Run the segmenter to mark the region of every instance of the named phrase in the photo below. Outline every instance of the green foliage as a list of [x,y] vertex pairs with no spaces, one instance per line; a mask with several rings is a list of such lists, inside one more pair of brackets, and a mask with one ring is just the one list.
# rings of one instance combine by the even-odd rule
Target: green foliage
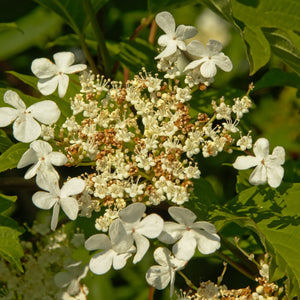
[[[38,3],[56,12],[60,16],[61,16],[64,21],[67,22],[70,27],[77,33],[81,31],[82,33],[88,22],[88,18],[85,14],[84,1],[90,1],[88,0],[81,1],[63,0],[34,0]],[[95,14],[108,0],[92,0],[92,2]]]
[[185,0],[184,2],[181,0],[166,0],[162,1],[158,0],[147,0],[147,2],[148,10],[152,13],[157,13],[165,10],[169,10],[180,7],[185,5],[189,5],[194,3],[198,0]]
[[23,255],[23,251],[21,246],[19,242],[19,237],[22,232],[20,230],[17,223],[12,219],[2,214],[6,210],[13,205],[17,198],[16,196],[7,196],[0,193],[0,255],[9,262],[16,266],[22,273],[23,271],[22,265],[20,260]]
[[[50,11],[46,10],[42,8],[38,8],[16,22],[16,26],[12,23],[5,26],[2,25],[2,30],[0,30],[0,44],[5,46],[0,47],[0,59],[2,60],[10,58],[19,53],[34,46],[43,46],[46,41],[53,38],[57,34],[60,29],[62,24],[62,19],[58,18],[56,14]],[[7,30],[3,30],[5,27]]]
[[271,51],[278,56],[297,73],[300,74],[299,62],[300,56],[299,52],[300,48],[299,38],[297,32],[300,26],[300,19],[299,17],[300,5],[298,1],[292,0],[283,1],[279,0],[244,1],[232,0],[204,0],[203,2],[220,15],[235,26],[240,32],[245,44],[250,65],[250,75],[254,74],[262,67],[267,64],[271,56]]
[[10,169],[16,168],[17,165],[23,154],[28,148],[28,144],[22,143],[18,143],[13,145],[4,152],[0,157],[0,172],[3,172]]
[[0,153],[1,153],[5,151],[11,146],[13,145],[13,143],[9,138],[5,132],[1,129],[0,130]]

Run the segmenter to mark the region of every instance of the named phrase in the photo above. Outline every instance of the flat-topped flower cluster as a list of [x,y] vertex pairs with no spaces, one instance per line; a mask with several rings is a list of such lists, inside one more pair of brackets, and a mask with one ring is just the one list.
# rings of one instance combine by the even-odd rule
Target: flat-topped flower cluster
[[[153,75],[145,70],[123,85],[87,71],[79,75],[80,91],[69,100],[72,114],[57,125],[61,112],[53,100],[45,100],[27,107],[15,91],[6,91],[3,102],[13,107],[0,107],[0,128],[13,123],[13,136],[19,141],[30,144],[17,165],[18,169],[30,166],[25,175],[25,179],[36,177],[36,183],[43,191],[36,192],[32,198],[34,204],[41,209],[53,209],[50,228],[54,231],[58,227],[60,207],[71,221],[79,216],[90,218],[94,212],[98,217],[94,225],[101,233],[89,237],[84,245],[89,250],[103,250],[92,257],[89,266],[91,271],[97,274],[105,274],[111,267],[118,269],[124,267],[128,258],[134,254],[133,263],[139,262],[150,247],[149,239],[157,238],[161,243],[172,244],[172,253],[167,247],[159,247],[153,253],[158,265],[150,267],[146,275],[147,282],[156,288],[163,289],[170,283],[172,295],[175,278],[175,272],[181,270],[194,255],[196,247],[202,254],[211,254],[220,247],[220,239],[213,224],[202,221],[193,222],[198,218],[193,212],[181,206],[188,202],[193,188],[193,181],[200,177],[201,171],[195,156],[212,157],[223,151],[232,153],[234,147],[242,151],[247,151],[252,148],[251,130],[245,136],[239,126],[240,120],[251,109],[251,101],[248,95],[230,100],[223,98],[211,101],[211,116],[206,113],[191,114],[189,101],[194,101],[193,94],[201,84],[208,85],[212,82],[218,67],[228,72],[233,68],[230,59],[221,52],[222,46],[218,41],[210,40],[205,48],[200,42],[194,41],[187,45],[184,41],[197,33],[194,27],[181,25],[176,28],[174,19],[170,13],[162,12],[156,16],[156,23],[166,32],[157,40],[163,51],[157,56],[159,70],[165,72],[162,79],[158,74]],[[249,182],[255,185],[267,183],[273,187],[279,186],[283,176],[284,151],[283,147],[276,147],[270,156],[267,139],[259,139],[254,145],[254,156],[239,156],[233,166],[240,170],[256,166]],[[54,55],[55,64],[45,58],[35,59],[32,64],[32,71],[39,79],[37,87],[43,95],[50,95],[58,88],[59,97],[65,97],[69,81],[68,74],[86,70],[85,64],[74,65],[74,55],[69,52],[61,52]],[[81,176],[69,179],[60,187],[60,177],[55,166],[89,166]],[[157,214],[146,215],[146,206],[159,205],[163,200],[174,206],[168,208],[169,215],[177,222],[166,222]]]

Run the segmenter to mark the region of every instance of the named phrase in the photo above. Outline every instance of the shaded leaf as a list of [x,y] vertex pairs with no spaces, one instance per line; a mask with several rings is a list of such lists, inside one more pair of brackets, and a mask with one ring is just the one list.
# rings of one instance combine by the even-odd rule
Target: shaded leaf
[[157,0],[147,0],[147,4],[148,10],[152,13],[157,13],[166,10],[168,10],[195,3],[198,1],[196,0],[185,0],[184,2],[181,0],[163,0],[165,1]]
[[20,53],[33,46],[43,46],[46,41],[56,36],[60,29],[62,24],[62,20],[54,13],[48,11],[43,8],[39,7],[16,22],[17,25],[20,30],[13,29],[7,30],[0,32],[0,45],[6,45],[1,47],[0,48],[0,59],[3,60],[10,58],[19,53]]
[[0,130],[0,153],[4,152],[6,150],[11,146],[13,145],[13,143],[9,138],[5,132],[1,129]]
[[28,144],[20,143],[16,143],[18,144],[15,144],[5,151],[0,157],[0,172],[3,172],[9,169],[17,168],[16,167],[23,154],[28,148]]
[[[1,213],[6,210],[13,205],[14,201],[15,202],[17,198],[16,196],[9,196],[2,194],[0,194],[0,213]],[[0,224],[4,225],[1,223],[0,223]]]
[[19,30],[21,33],[22,31],[18,26],[16,23],[12,22],[9,23],[0,23],[0,32],[3,31],[14,29],[15,30]]
[[22,273],[23,271],[22,265],[20,260],[21,258],[24,254],[18,238],[20,234],[21,233],[16,230],[9,227],[1,226],[0,227],[0,255],[6,260],[10,263],[14,264]]

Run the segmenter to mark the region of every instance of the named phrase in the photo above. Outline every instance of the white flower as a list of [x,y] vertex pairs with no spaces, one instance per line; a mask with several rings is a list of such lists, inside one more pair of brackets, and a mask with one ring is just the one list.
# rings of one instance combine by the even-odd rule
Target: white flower
[[136,245],[137,251],[133,261],[134,264],[140,261],[148,250],[150,244],[146,237],[151,238],[155,238],[159,236],[163,228],[163,219],[159,215],[155,214],[151,214],[147,216],[141,220],[146,209],[145,204],[141,203],[134,203],[119,211],[119,216],[121,220],[128,235],[130,235],[134,241]]
[[283,147],[279,146],[275,147],[271,155],[269,153],[269,142],[266,138],[261,138],[256,141],[253,147],[253,151],[256,156],[243,156],[237,157],[236,161],[233,163],[233,167],[239,170],[249,169],[250,168],[256,166],[255,170],[250,174],[249,182],[254,185],[259,185],[264,184],[267,182],[271,187],[275,188],[279,186],[282,180],[284,174],[284,170],[282,166],[285,160],[285,151]]
[[60,207],[61,206],[64,212],[65,212],[69,219],[74,220],[77,218],[78,212],[78,201],[74,197],[70,197],[80,193],[84,190],[85,186],[85,181],[81,179],[77,178],[72,178],[64,184],[62,188],[60,189],[57,182],[49,182],[48,188],[43,188],[49,192],[39,191],[34,194],[32,198],[33,203],[39,208],[48,210],[53,207],[53,211],[51,223],[51,230],[55,230],[56,226],[57,226]]
[[109,271],[112,265],[115,270],[123,268],[126,264],[128,258],[132,256],[132,254],[135,250],[135,246],[132,246],[132,242],[131,237],[127,234],[125,229],[123,225],[119,219],[110,224],[109,230],[110,240],[107,235],[103,234],[96,234],[90,237],[85,243],[86,249],[90,251],[95,250],[101,249],[105,250],[94,255],[90,260],[89,267],[92,272],[96,274],[103,274]]
[[156,262],[160,264],[160,265],[151,266],[148,270],[146,274],[146,279],[148,284],[160,290],[164,289],[170,282],[170,296],[172,297],[174,291],[175,275],[176,271],[183,269],[185,267],[186,261],[175,258],[168,249],[163,247],[158,247],[154,252],[154,258]]
[[42,188],[47,187],[47,183],[49,180],[48,176],[55,176],[55,178],[60,179],[58,174],[52,165],[59,166],[65,165],[67,161],[67,157],[63,154],[59,152],[52,152],[52,148],[50,144],[44,141],[36,140],[30,144],[30,148],[25,152],[18,163],[17,168],[22,168],[27,166],[33,164],[26,172],[24,178],[29,179],[37,175],[37,185]]
[[89,269],[87,265],[82,266],[80,261],[78,262],[72,263],[69,265],[65,267],[66,271],[57,273],[54,277],[54,281],[57,286],[59,287],[63,287],[63,288],[68,286],[67,291],[68,295],[74,296],[80,293],[80,280],[86,277],[88,270]]
[[224,71],[228,72],[232,70],[232,64],[228,56],[225,56],[224,53],[220,52],[222,49],[222,44],[215,40],[209,40],[206,45],[206,49],[201,42],[194,40],[187,47],[187,51],[191,54],[197,57],[200,57],[200,59],[195,60],[186,66],[185,71],[189,70],[194,69],[200,65],[200,71],[202,75],[206,78],[210,78],[215,76],[217,71],[216,65]]
[[32,62],[31,69],[35,76],[39,78],[38,84],[37,86],[40,92],[44,95],[49,95],[53,93],[58,86],[58,93],[60,98],[64,97],[68,87],[69,81],[69,77],[65,74],[70,74],[78,72],[85,70],[87,66],[84,64],[80,64],[72,65],[75,60],[75,55],[71,52],[60,52],[53,55],[54,60],[55,64],[46,58],[40,58],[36,59]]
[[197,217],[192,211],[182,207],[170,207],[168,211],[172,218],[178,222],[179,224],[172,222],[165,222],[163,230],[161,234],[158,238],[160,241],[169,244],[179,241],[173,246],[172,250],[177,259],[189,260],[194,254],[196,246],[201,253],[206,254],[210,254],[216,251],[220,246],[220,239],[216,232],[215,226],[210,223],[204,221],[200,221],[193,223]]
[[14,107],[15,108],[7,107],[0,107],[0,127],[5,127],[14,122],[13,127],[13,134],[16,139],[22,142],[27,143],[32,142],[40,136],[41,132],[41,126],[36,120],[40,122],[45,124],[50,125],[56,122],[60,115],[60,111],[55,102],[48,100],[41,101],[34,104],[27,108],[25,104],[16,92],[9,90],[4,94],[4,102]]
[[168,57],[177,52],[177,48],[184,51],[186,50],[186,45],[184,40],[188,39],[196,35],[197,31],[196,27],[191,26],[179,25],[175,31],[176,26],[174,18],[169,12],[164,11],[156,15],[155,20],[157,24],[166,34],[159,37],[158,42],[159,46],[165,47],[163,51],[159,55],[154,58],[157,59]]

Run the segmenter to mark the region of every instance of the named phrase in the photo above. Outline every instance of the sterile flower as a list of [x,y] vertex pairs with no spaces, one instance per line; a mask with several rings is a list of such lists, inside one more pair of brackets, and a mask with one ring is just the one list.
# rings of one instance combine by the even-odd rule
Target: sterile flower
[[87,265],[80,265],[83,263],[80,261],[74,263],[74,262],[70,264],[65,267],[66,271],[61,272],[57,273],[54,277],[54,281],[57,286],[60,287],[64,287],[62,288],[68,287],[67,289],[67,293],[72,296],[79,294],[80,290],[80,280],[86,277],[88,270],[89,269]]
[[175,245],[174,243],[172,250],[177,259],[189,260],[194,254],[196,246],[201,253],[206,254],[210,254],[216,251],[220,246],[220,239],[216,232],[216,228],[213,224],[203,221],[194,222],[197,217],[193,212],[188,209],[181,207],[171,207],[167,210],[174,220],[176,220],[179,224],[172,222],[165,222],[163,230],[161,234],[158,238],[161,241],[168,244],[178,241]]
[[154,258],[156,262],[160,264],[160,265],[151,266],[148,270],[146,274],[146,279],[148,284],[160,290],[164,289],[170,282],[170,296],[172,297],[174,291],[175,275],[176,271],[180,270],[184,268],[187,262],[184,260],[178,259],[172,255],[170,250],[164,247],[158,247],[154,252]]
[[275,188],[279,186],[282,180],[284,174],[284,170],[282,166],[285,160],[285,151],[283,147],[279,146],[274,148],[272,154],[269,154],[269,142],[266,138],[261,138],[256,141],[253,147],[253,151],[256,156],[243,156],[237,157],[236,161],[233,163],[233,167],[240,170],[248,169],[252,167],[256,167],[249,177],[249,182],[254,185],[259,185],[264,184],[267,182],[271,187]]
[[202,75],[206,78],[210,78],[215,76],[217,71],[216,65],[224,71],[228,72],[232,70],[232,63],[228,56],[225,56],[223,52],[219,52],[222,50],[222,44],[215,40],[209,40],[205,47],[201,42],[194,40],[187,45],[187,51],[194,56],[201,58],[196,60],[195,60],[186,66],[185,71],[194,69],[200,65],[200,71]]
[[0,127],[5,127],[14,122],[13,127],[13,134],[16,139],[22,142],[27,143],[32,142],[40,136],[41,132],[41,126],[36,120],[40,122],[45,124],[50,125],[56,122],[60,115],[60,111],[58,107],[55,102],[48,100],[41,101],[34,104],[27,108],[25,104],[16,92],[9,90],[4,94],[4,102],[14,107],[15,108],[7,107],[0,107]]
[[197,31],[196,27],[191,26],[179,25],[175,31],[176,26],[174,18],[169,12],[165,11],[156,15],[155,20],[157,24],[166,34],[159,37],[158,42],[159,46],[165,47],[163,51],[159,55],[154,58],[157,59],[168,57],[177,52],[177,48],[184,51],[186,50],[186,45],[184,40],[188,39],[196,35]]
[[29,179],[37,175],[36,181],[38,186],[42,188],[47,186],[49,179],[48,177],[52,175],[58,179],[59,179],[59,175],[52,165],[59,166],[65,165],[67,161],[67,157],[63,154],[59,152],[52,152],[52,148],[50,144],[44,141],[36,140],[31,143],[29,148],[23,155],[18,163],[17,168],[22,168],[27,166],[33,164],[26,172],[24,178]]
[[134,241],[137,249],[136,254],[133,260],[133,263],[136,263],[140,261],[148,250],[150,243],[146,237],[151,238],[155,238],[159,236],[163,228],[163,219],[159,215],[155,214],[151,214],[147,216],[141,220],[146,210],[145,204],[141,203],[134,203],[119,211],[119,216],[121,220],[128,235],[130,235]]
[[61,206],[63,210],[70,220],[76,220],[78,213],[78,201],[72,196],[76,195],[80,193],[84,190],[85,186],[85,181],[81,179],[77,178],[72,178],[63,185],[61,189],[59,187],[57,182],[49,182],[48,186],[47,188],[43,187],[47,192],[39,191],[34,194],[32,198],[33,203],[39,208],[48,210],[53,207],[53,211],[51,223],[51,230],[55,230],[56,226],[57,226],[60,207]]
[[44,95],[49,95],[53,93],[58,86],[58,93],[61,98],[65,95],[68,87],[69,81],[69,77],[65,74],[70,74],[78,72],[85,70],[87,66],[84,64],[79,64],[73,65],[75,58],[74,54],[71,52],[60,52],[53,55],[54,60],[55,64],[46,58],[40,58],[36,59],[32,62],[31,69],[35,76],[37,76],[39,79],[37,86],[40,92]]
[[109,271],[112,265],[115,270],[123,268],[126,264],[128,258],[132,256],[132,254],[135,250],[135,246],[132,246],[132,241],[131,237],[127,234],[125,229],[119,218],[111,223],[109,230],[110,240],[107,235],[103,234],[96,234],[90,237],[85,243],[86,249],[90,251],[94,250],[103,249],[100,253],[95,254],[90,260],[89,267],[92,272],[96,274],[103,274]]

